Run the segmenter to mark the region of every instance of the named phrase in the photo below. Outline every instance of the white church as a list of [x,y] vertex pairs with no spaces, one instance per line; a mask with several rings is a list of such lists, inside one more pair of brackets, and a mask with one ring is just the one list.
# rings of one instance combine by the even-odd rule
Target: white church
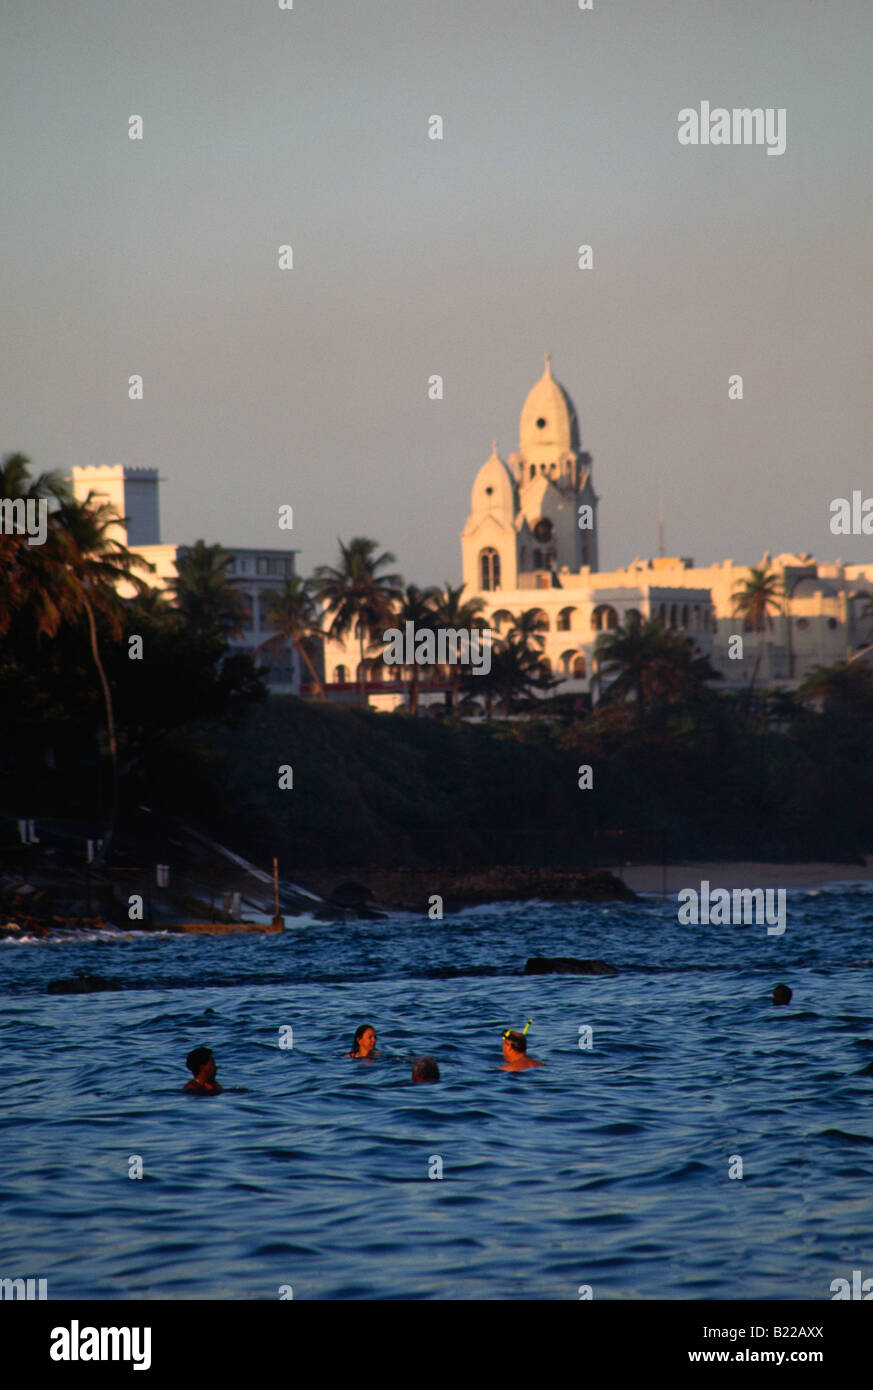
[[[470,513],[461,534],[464,598],[479,597],[493,633],[504,635],[524,610],[536,609],[542,621],[542,667],[560,680],[555,693],[596,694],[595,647],[599,633],[622,625],[633,612],[690,636],[722,676],[719,689],[747,686],[760,639],[735,614],[735,595],[749,577],[750,569],[727,560],[703,568],[684,557],[637,558],[621,569],[606,572],[598,569],[598,527],[592,456],[583,446],[576,410],[569,395],[553,375],[548,355],[543,375],[530,390],[521,411],[518,449],[502,459],[496,443],[473,482]],[[765,634],[758,684],[791,688],[814,667],[844,660],[871,642],[870,623],[860,615],[873,593],[873,566],[818,562],[809,554],[782,554],[759,562],[777,575],[786,595]],[[395,668],[386,666],[375,645],[365,661],[370,704],[389,709],[404,701]],[[346,642],[325,644],[325,676],[337,695],[348,692],[358,673],[357,643],[352,635]],[[744,637],[744,661],[729,657],[730,638],[738,634]],[[422,692],[421,704],[443,699],[442,694]]]

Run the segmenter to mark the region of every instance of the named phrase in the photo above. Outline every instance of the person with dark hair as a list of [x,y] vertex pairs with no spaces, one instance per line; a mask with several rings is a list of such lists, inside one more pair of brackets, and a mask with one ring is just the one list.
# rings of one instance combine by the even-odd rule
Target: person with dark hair
[[415,1058],[412,1067],[412,1079],[413,1083],[435,1082],[440,1080],[440,1074],[437,1062],[429,1056]]
[[527,1041],[526,1034],[532,1020],[529,1019],[523,1031],[508,1029],[502,1035],[503,1056],[505,1060],[501,1070],[518,1071],[546,1065],[537,1059],[527,1056]]
[[772,1000],[774,1005],[786,1005],[791,1002],[792,994],[792,990],[784,984],[779,983],[773,990]]
[[376,1040],[376,1032],[370,1024],[362,1024],[356,1030],[351,1050],[345,1055],[349,1058],[364,1059],[381,1055],[375,1050]]
[[202,1046],[194,1049],[187,1055],[186,1064],[193,1074],[193,1079],[186,1083],[184,1091],[200,1095],[214,1095],[222,1092],[223,1088],[215,1080],[217,1069],[217,1065],[211,1049]]

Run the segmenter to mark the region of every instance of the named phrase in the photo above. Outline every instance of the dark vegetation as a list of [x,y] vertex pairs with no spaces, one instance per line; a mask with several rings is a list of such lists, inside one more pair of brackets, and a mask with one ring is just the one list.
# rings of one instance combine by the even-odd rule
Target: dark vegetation
[[[144,587],[137,558],[112,538],[112,518],[97,501],[76,504],[50,474],[34,479],[21,455],[4,462],[0,496],[51,498],[49,541],[33,547],[19,534],[0,534],[0,849],[14,855],[18,818],[34,818],[103,840],[108,856],[114,832],[136,834],[144,816],[197,827],[263,866],[279,856],[283,875],[306,881],[307,870],[398,868],[483,869],[493,865],[584,867],[663,859],[854,859],[873,850],[873,679],[864,661],[815,671],[794,695],[752,689],[738,697],[717,693],[707,664],[682,637],[638,621],[603,636],[600,651],[601,704],[587,714],[566,698],[549,697],[550,682],[537,668],[538,636],[520,622],[497,652],[490,690],[482,677],[456,681],[451,700],[462,713],[475,692],[489,718],[479,724],[328,704],[316,679],[312,701],[266,696],[254,660],[231,654],[227,638],[240,625],[239,595],[228,582],[222,549],[199,542],[186,553],[168,599]],[[320,576],[349,631],[359,610],[378,628],[391,601],[412,612],[424,603],[460,605],[460,591],[400,591],[396,575],[372,576],[394,559],[359,537],[343,549],[341,566]],[[295,580],[276,604],[276,631],[310,660],[318,620],[309,581]],[[578,788],[579,765],[593,767],[593,789]],[[142,637],[144,660],[129,659],[132,636]],[[138,591],[124,601],[116,595],[120,576]],[[293,788],[280,789],[280,767],[293,767]]]

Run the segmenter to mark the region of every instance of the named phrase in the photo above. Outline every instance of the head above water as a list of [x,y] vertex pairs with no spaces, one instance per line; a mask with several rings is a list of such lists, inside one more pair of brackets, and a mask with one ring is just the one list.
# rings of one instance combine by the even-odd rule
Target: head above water
[[437,1062],[429,1056],[415,1058],[412,1067],[412,1081],[417,1083],[424,1082],[434,1082],[440,1080],[440,1074]]
[[502,1036],[505,1054],[507,1049],[506,1044],[513,1051],[517,1053],[526,1054],[527,1046],[527,1041],[526,1034],[533,1020],[529,1018],[526,1023],[524,1029],[520,1031],[511,1029],[505,1030]]
[[376,1033],[372,1025],[366,1023],[361,1025],[356,1029],[352,1046],[350,1050],[352,1055],[359,1056],[367,1056],[374,1050],[376,1043]]
[[208,1069],[206,1079],[211,1080],[215,1075],[217,1068],[213,1052],[209,1047],[201,1046],[191,1050],[186,1059],[186,1065],[196,1078],[204,1069]]
[[779,983],[773,990],[772,1000],[774,1005],[786,1005],[791,1001],[792,995],[792,990],[784,984]]

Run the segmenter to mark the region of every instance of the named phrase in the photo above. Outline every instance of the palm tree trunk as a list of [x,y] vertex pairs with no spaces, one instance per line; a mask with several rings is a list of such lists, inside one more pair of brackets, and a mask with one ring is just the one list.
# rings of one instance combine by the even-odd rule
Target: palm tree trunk
[[364,662],[364,643],[363,624],[359,621],[358,628],[360,655],[360,676],[359,680],[360,696],[360,702],[362,707],[366,707],[367,702],[366,687],[366,676]]
[[108,856],[114,831],[118,807],[118,753],[113,709],[110,689],[100,655],[94,613],[89,599],[83,592],[82,597],[88,620],[92,655],[102,687],[106,714],[107,731],[112,765],[112,792],[109,821],[104,837],[102,857],[104,861]]
[[748,691],[746,711],[747,715],[751,715],[753,692],[763,653],[763,629],[759,629],[759,638],[757,646],[757,656]]
[[294,648],[298,653],[304,662],[312,677],[316,695],[322,699],[326,698],[323,686],[312,662],[302,643],[299,643],[296,639],[292,639]]
[[451,673],[451,692],[452,702],[451,713],[457,716],[460,686],[460,672],[456,667]]

